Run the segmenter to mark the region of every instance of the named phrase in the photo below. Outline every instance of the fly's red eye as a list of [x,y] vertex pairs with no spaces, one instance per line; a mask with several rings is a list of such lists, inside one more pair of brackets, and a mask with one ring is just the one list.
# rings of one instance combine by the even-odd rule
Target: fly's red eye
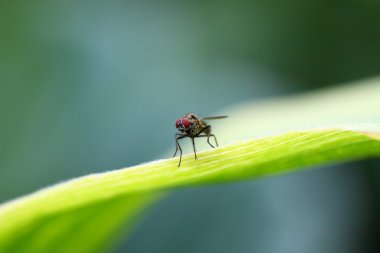
[[181,121],[180,119],[176,121],[176,128],[178,128]]
[[182,119],[178,119],[176,122],[176,128],[178,128],[182,126],[183,128],[187,129],[191,124],[191,122],[185,118],[180,118]]
[[189,120],[182,118],[182,122],[185,128],[188,128],[190,125],[191,124]]

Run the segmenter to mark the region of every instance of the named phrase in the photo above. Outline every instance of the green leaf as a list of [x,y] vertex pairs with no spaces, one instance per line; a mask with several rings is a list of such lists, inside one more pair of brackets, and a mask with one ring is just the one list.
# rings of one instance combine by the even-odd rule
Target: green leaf
[[[0,252],[102,252],[109,251],[121,237],[133,229],[149,206],[172,190],[178,188],[209,184],[214,184],[253,179],[307,168],[311,166],[380,156],[380,123],[353,124],[332,128],[294,131],[262,138],[235,142],[243,132],[247,136],[255,136],[250,130],[253,125],[250,119],[251,113],[260,112],[248,108],[258,108],[244,105],[243,113],[224,125],[231,129],[237,125],[236,134],[232,131],[227,131],[226,138],[232,144],[198,153],[198,160],[194,160],[193,154],[184,155],[181,168],[177,166],[178,158],[160,160],[124,169],[85,176],[49,187],[29,195],[4,204],[0,206]],[[283,110],[297,107],[291,101],[282,102]],[[328,93],[308,98],[312,100],[318,98],[327,101]],[[351,92],[342,93],[349,99]],[[363,104],[370,104],[365,101],[368,97],[362,99]],[[332,106],[328,114],[331,115],[334,111]],[[265,117],[256,115],[255,119]],[[268,130],[276,133],[274,128]],[[308,108],[298,108],[303,111]],[[297,114],[301,119],[303,114]],[[233,121],[235,125],[228,125]],[[242,126],[242,132],[238,131]]]
[[255,140],[246,141],[199,153],[199,160],[194,161],[192,155],[185,155],[181,168],[177,167],[178,159],[161,160],[125,169],[86,176],[50,187],[18,200],[2,205],[0,209],[0,252],[101,252],[110,240],[115,237],[125,221],[130,222],[130,226],[134,225],[133,221],[144,208],[159,197],[159,193],[164,190],[188,186],[244,180],[296,170],[308,166],[340,161],[345,161],[380,155],[380,136],[374,133],[369,134],[356,131],[336,129],[332,130],[319,130],[296,132]]

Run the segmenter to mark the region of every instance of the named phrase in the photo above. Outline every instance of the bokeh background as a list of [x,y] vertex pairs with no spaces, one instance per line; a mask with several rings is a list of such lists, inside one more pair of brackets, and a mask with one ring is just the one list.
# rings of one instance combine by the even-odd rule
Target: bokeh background
[[[175,119],[189,111],[211,116],[241,101],[261,101],[269,98],[312,91],[380,74],[380,2],[369,0],[306,1],[302,0],[268,1],[180,1],[164,0],[124,1],[120,0],[100,1],[71,0],[57,1],[0,1],[0,203],[48,185],[74,177],[128,166],[168,156],[174,148]],[[380,250],[378,242],[380,220],[378,159],[358,162],[258,181],[183,190],[175,193],[148,212],[134,233],[116,248],[115,252],[321,252],[376,252]]]

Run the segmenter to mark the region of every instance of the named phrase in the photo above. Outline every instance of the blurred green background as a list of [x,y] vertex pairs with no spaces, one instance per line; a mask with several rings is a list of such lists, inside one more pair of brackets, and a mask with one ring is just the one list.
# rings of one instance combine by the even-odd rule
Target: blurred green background
[[[115,169],[169,156],[167,152],[174,149],[175,120],[188,111],[210,116],[237,102],[253,101],[335,85],[380,74],[380,2],[368,0],[303,1],[299,0],[275,1],[171,1],[167,0],[145,1],[38,1],[0,1],[0,109],[1,115],[0,138],[0,201],[3,202],[60,181],[90,173]],[[371,160],[337,166],[333,169],[311,171],[252,182],[183,190],[156,205],[132,235],[121,244],[116,252],[343,252],[378,252],[379,200],[379,161]]]

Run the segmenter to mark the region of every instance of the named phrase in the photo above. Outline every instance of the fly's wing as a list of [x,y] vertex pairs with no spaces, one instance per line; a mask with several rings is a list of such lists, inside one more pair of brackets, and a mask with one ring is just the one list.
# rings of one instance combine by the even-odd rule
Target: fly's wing
[[211,120],[220,119],[228,117],[229,116],[205,116],[207,117],[203,117],[200,119],[201,121],[206,120]]

